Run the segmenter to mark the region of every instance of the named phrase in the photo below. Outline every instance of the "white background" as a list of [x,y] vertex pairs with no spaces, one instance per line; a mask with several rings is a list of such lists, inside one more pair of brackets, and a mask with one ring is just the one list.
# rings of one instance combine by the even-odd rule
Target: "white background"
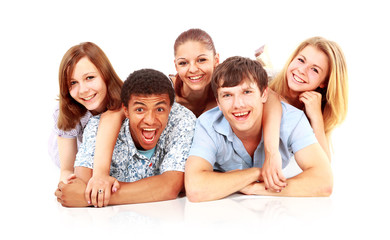
[[[58,92],[58,69],[63,54],[72,46],[84,41],[91,41],[99,45],[107,55],[120,77],[124,80],[132,71],[142,68],[154,68],[167,74],[175,73],[173,61],[173,43],[181,32],[194,27],[206,30],[212,37],[222,60],[234,55],[254,58],[254,50],[266,42],[269,46],[269,51],[274,65],[280,69],[298,43],[309,37],[318,35],[339,42],[346,56],[349,73],[349,110],[347,120],[333,135],[334,152],[332,162],[335,185],[333,194],[330,198],[332,215],[315,227],[311,224],[289,228],[293,237],[303,236],[324,237],[333,232],[346,237],[379,237],[388,238],[389,192],[389,130],[387,101],[390,87],[389,70],[390,41],[388,5],[385,1],[352,1],[330,0],[318,2],[312,1],[245,1],[205,1],[201,0],[183,1],[77,1],[1,1],[0,6],[0,103],[1,163],[0,186],[1,234],[10,238],[34,236],[62,238],[94,237],[99,236],[107,238],[112,234],[125,232],[130,238],[132,230],[124,229],[107,230],[104,225],[92,229],[85,227],[85,221],[71,225],[73,212],[64,220],[64,212],[71,211],[58,206],[53,195],[57,182],[59,172],[50,161],[47,152],[47,141],[52,124],[51,114]],[[188,226],[178,225],[180,235],[174,232],[175,238],[186,235]],[[220,232],[213,232],[215,237],[222,237],[227,230],[220,226]],[[275,219],[273,229],[278,229],[278,220],[288,224],[288,219]],[[262,237],[262,226],[258,226],[258,238]],[[161,234],[168,236],[174,231],[164,230]],[[240,229],[235,229],[236,237],[243,235]],[[195,230],[196,236],[210,233]],[[277,237],[281,232],[275,231],[269,235]],[[108,210],[99,210],[98,215]]]

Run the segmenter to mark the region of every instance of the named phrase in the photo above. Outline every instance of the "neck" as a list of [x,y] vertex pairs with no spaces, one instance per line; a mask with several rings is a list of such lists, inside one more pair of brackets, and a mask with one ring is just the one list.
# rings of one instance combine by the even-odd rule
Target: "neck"
[[235,133],[239,139],[240,139],[249,155],[253,158],[255,150],[256,150],[262,138],[262,129],[260,126],[260,130],[256,131],[249,131],[245,133]]
[[285,97],[285,100],[291,105],[297,108],[302,110],[304,107],[304,103],[299,100],[300,93],[290,91],[288,96]]

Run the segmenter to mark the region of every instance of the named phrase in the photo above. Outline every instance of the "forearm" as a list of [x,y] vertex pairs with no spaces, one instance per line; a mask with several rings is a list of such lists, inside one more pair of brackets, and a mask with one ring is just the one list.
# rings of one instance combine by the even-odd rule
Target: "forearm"
[[111,195],[111,197],[109,205],[127,204],[138,203],[161,201],[170,200],[175,199],[183,188],[184,182],[184,173],[176,171],[171,171],[159,175],[150,177],[134,182],[129,183],[125,183],[121,182],[119,190]]
[[263,130],[265,153],[270,154],[274,153],[275,151],[279,151],[279,143],[280,127],[282,115],[282,108],[279,97],[276,93],[269,89],[269,96],[267,101],[264,105],[263,114]]
[[65,181],[67,177],[74,172],[74,165],[75,159],[77,152],[77,140],[74,138],[66,138],[58,137],[57,140],[59,154],[60,164],[60,181]]
[[238,191],[244,187],[258,180],[260,173],[260,168],[250,168],[248,169],[222,173],[210,171],[206,171],[200,172],[194,174],[186,175],[186,190],[187,196],[191,202],[195,202],[208,201],[220,199],[225,197]]
[[311,125],[313,129],[315,135],[320,145],[326,154],[329,160],[331,160],[331,154],[328,139],[325,133],[324,126],[323,118],[321,117],[315,121],[311,121]]
[[121,126],[121,124],[125,117],[122,110],[116,111],[108,111],[102,114],[100,119],[99,126],[96,138],[96,143],[94,159],[94,168],[93,175],[109,175],[110,170],[110,166],[113,152],[116,142]]

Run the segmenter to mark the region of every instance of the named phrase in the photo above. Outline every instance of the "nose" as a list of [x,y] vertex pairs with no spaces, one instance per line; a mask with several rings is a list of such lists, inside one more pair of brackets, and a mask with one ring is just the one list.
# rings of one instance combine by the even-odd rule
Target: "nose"
[[79,83],[79,94],[82,96],[89,91],[89,86],[88,88],[87,84],[82,81]]
[[233,105],[234,109],[239,109],[243,107],[245,105],[244,102],[243,98],[242,98],[239,96],[234,96],[233,101]]
[[194,73],[198,71],[198,68],[196,63],[190,63],[189,71],[192,73]]
[[155,115],[153,111],[147,111],[145,114],[144,118],[143,120],[146,124],[151,125],[154,123]]

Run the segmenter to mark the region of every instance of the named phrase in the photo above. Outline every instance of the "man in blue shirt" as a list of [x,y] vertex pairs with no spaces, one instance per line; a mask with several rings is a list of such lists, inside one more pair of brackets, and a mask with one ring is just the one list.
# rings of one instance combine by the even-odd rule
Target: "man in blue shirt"
[[[171,81],[161,72],[149,68],[133,72],[124,83],[121,93],[121,97],[126,118],[123,122],[114,148],[109,175],[121,182],[120,187],[110,198],[109,205],[157,201],[167,200],[176,198],[184,186],[184,169],[192,141],[196,120],[195,115],[189,110],[174,101],[174,90]],[[96,139],[100,116],[96,116],[91,118],[84,131],[82,144],[77,154],[75,164],[75,172],[78,178],[74,180],[69,184],[60,184],[56,194],[59,201],[65,206],[88,206],[83,193],[86,188],[86,183],[92,176]]]
[[207,112],[198,118],[192,147],[186,164],[185,179],[186,194],[190,201],[205,201],[219,199],[239,191],[245,194],[286,196],[327,196],[331,194],[333,185],[332,174],[328,158],[318,143],[307,119],[303,112],[285,103],[282,103],[283,114],[281,119],[279,148],[282,158],[282,166],[286,167],[293,155],[303,172],[296,176],[287,180],[287,186],[282,190],[277,192],[266,189],[261,174],[261,168],[264,161],[264,147],[262,133],[262,123],[263,105],[267,100],[268,89],[266,72],[258,62],[243,57],[231,57],[218,66],[213,74],[211,85],[217,100],[218,107]]

